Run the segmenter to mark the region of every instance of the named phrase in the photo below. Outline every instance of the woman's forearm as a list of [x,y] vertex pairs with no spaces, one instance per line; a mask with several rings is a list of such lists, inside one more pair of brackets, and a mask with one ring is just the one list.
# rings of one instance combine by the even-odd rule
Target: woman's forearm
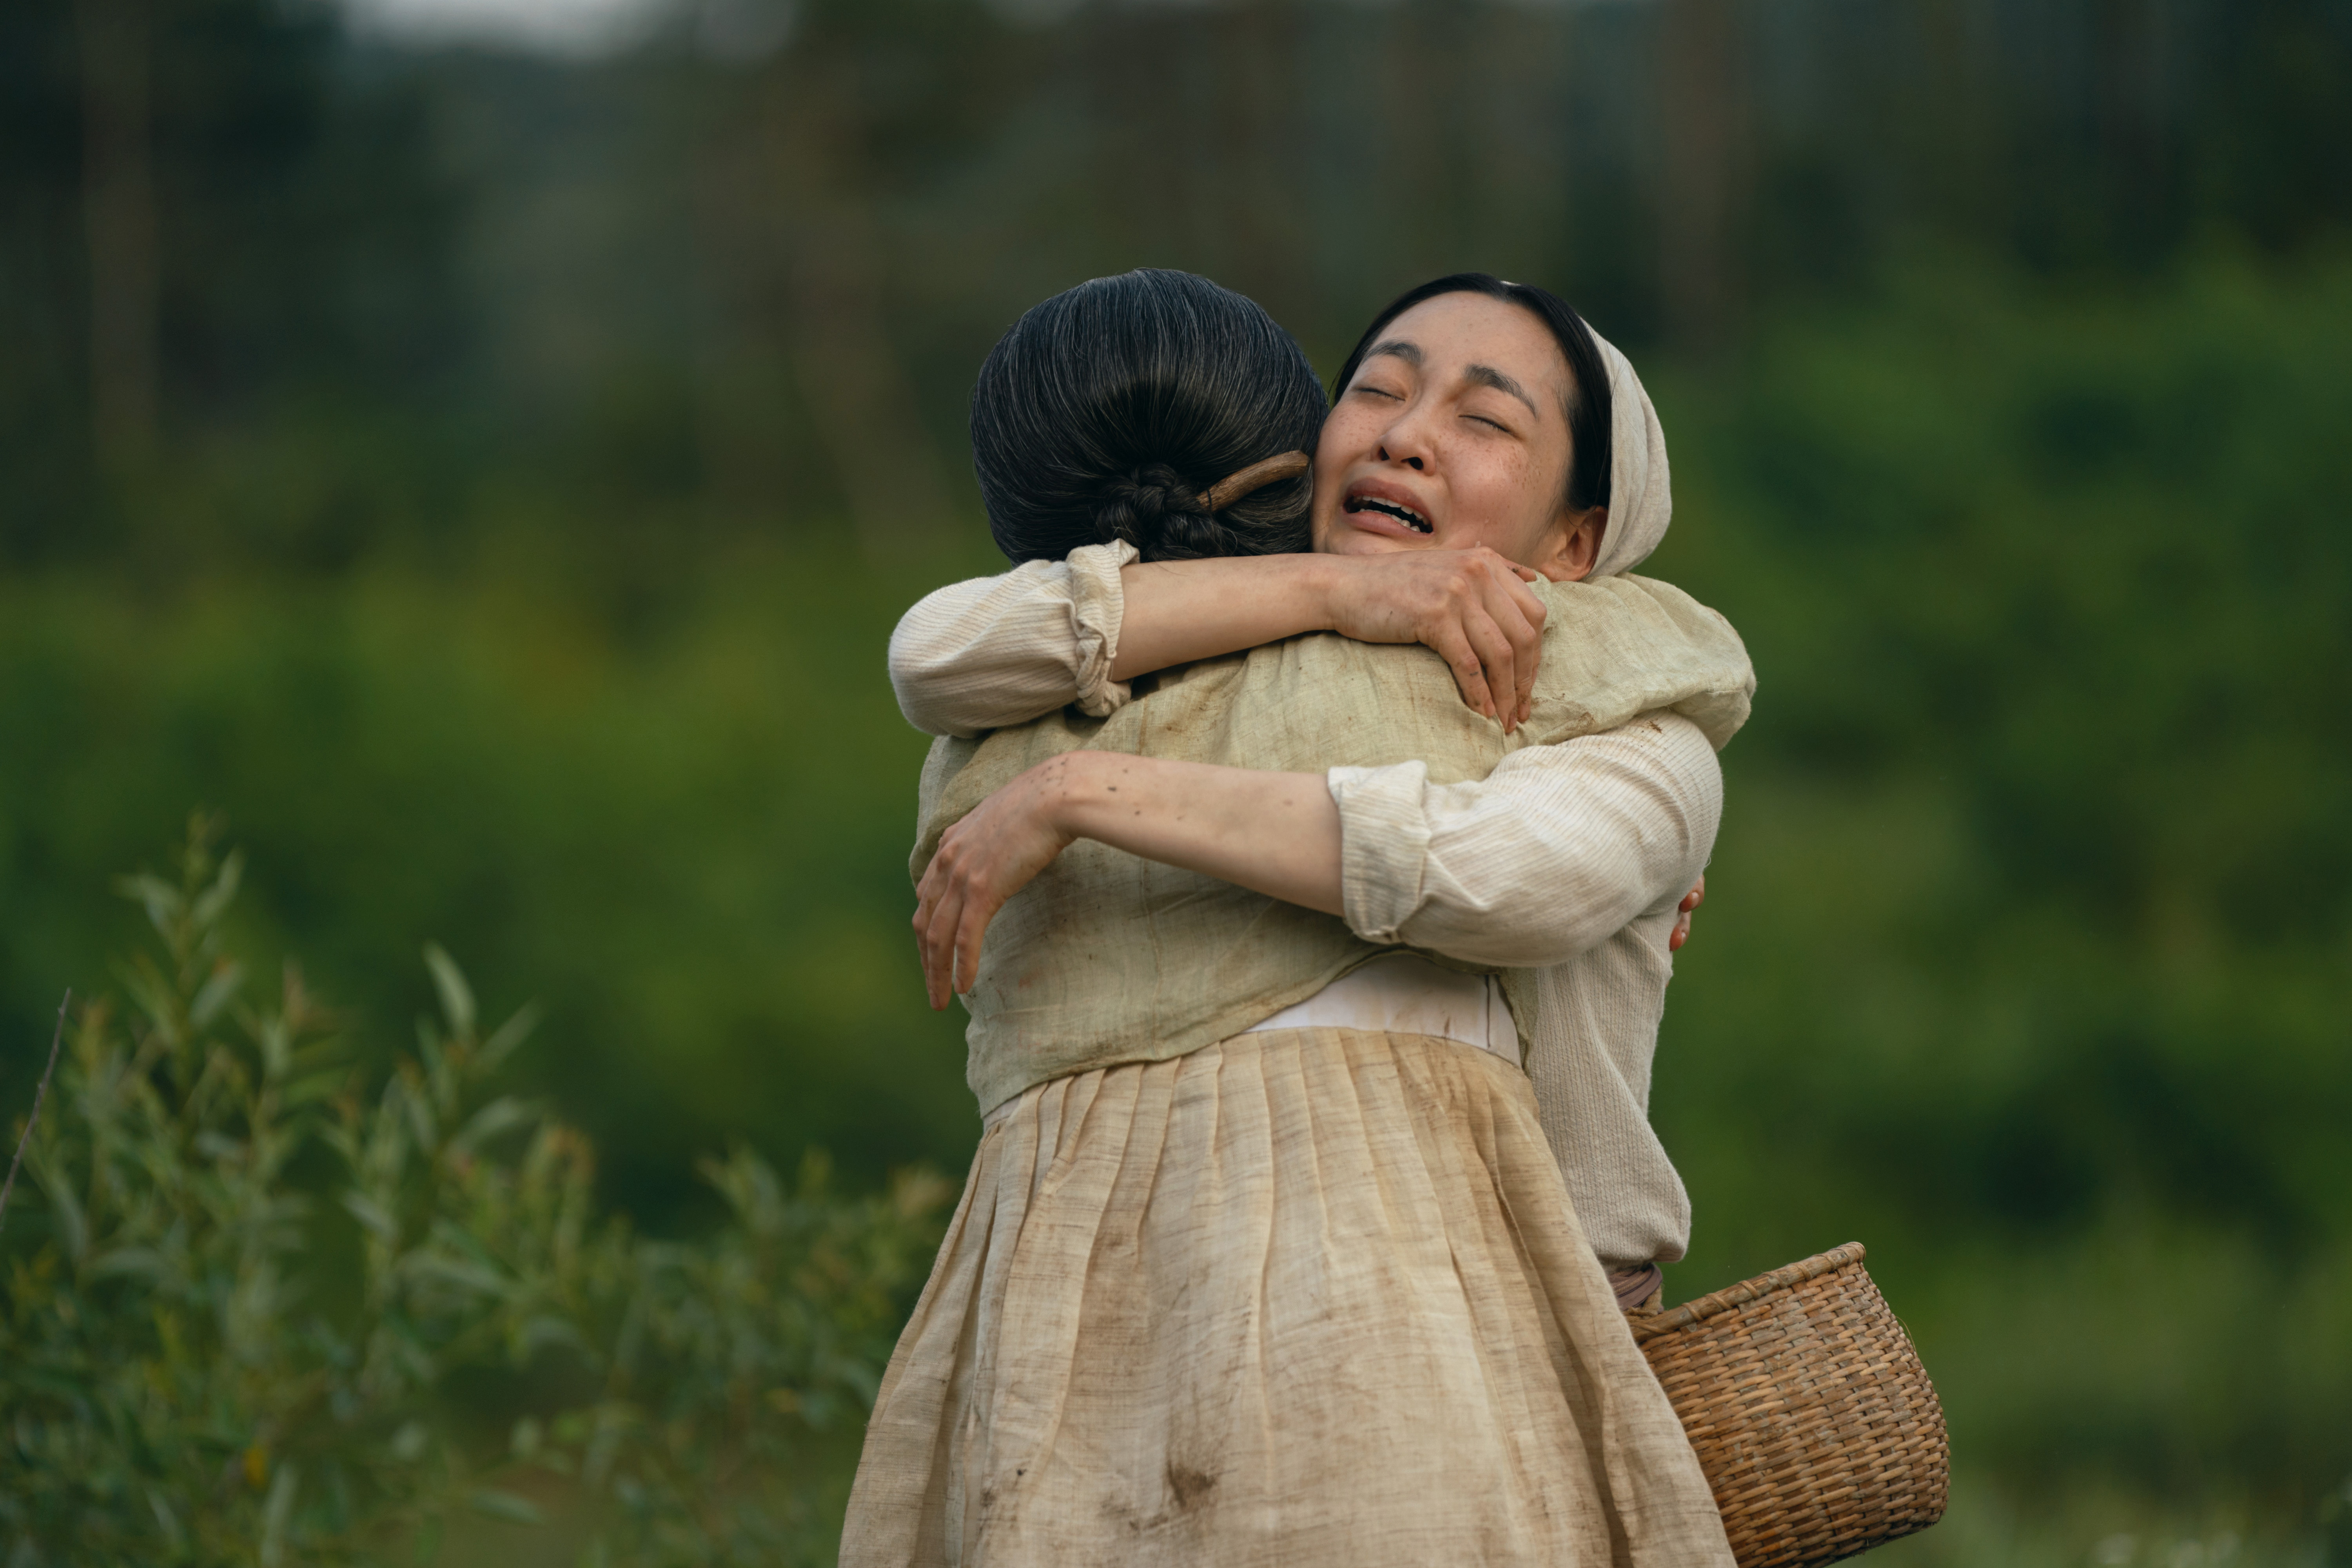
[[1139,857],[1204,874],[1295,904],[1335,914],[1342,912],[1340,817],[1322,773],[1269,772],[1099,752],[1069,752],[1048,808],[1060,830],[1071,837],[1090,838]]
[[902,711],[915,727],[928,733],[967,736],[1034,719],[1069,704],[1099,718],[1127,701],[1128,692],[1109,673],[1109,648],[1116,642],[1122,594],[1119,571],[1133,551],[1122,546],[1081,549],[1065,562],[1030,562],[1003,574],[950,584],[927,595],[903,617],[890,638],[887,667]]
[[1124,615],[1109,673],[1121,681],[1173,666],[1250,648],[1304,633],[1332,628],[1328,589],[1332,559],[1307,553],[1129,564],[1121,570]]
[[1475,963],[1532,968],[1558,963],[1604,942],[1640,916],[1671,908],[1692,890],[1712,849],[1722,810],[1721,768],[1703,731],[1680,715],[1653,713],[1612,731],[1510,752],[1484,780],[1430,785],[1421,764],[1334,770],[1329,781],[1342,820],[1344,912],[1356,934],[1374,943],[1402,942]]
[[1250,648],[1309,632],[1334,631],[1360,642],[1423,644],[1445,658],[1466,704],[1512,728],[1526,716],[1539,658],[1546,606],[1527,584],[1536,574],[1484,548],[1467,552],[1412,551],[1362,556],[1302,554],[1127,564],[1118,574],[1124,616],[1108,662],[1111,679],[1122,682],[1161,668]]
[[986,930],[995,914],[1079,837],[1345,919],[1359,937],[1376,945],[1410,944],[1477,963],[1530,968],[1557,963],[1595,945],[1660,900],[1681,900],[1703,870],[1721,813],[1721,774],[1706,735],[1685,718],[1654,713],[1612,732],[1511,752],[1485,781],[1431,786],[1420,763],[1321,773],[1258,771],[1085,751],[1062,753],[1007,782],[946,830],[919,880],[915,927],[934,1007],[974,984]]
[[1083,751],[1063,753],[1028,770],[992,793],[944,833],[919,878],[914,925],[933,1007],[975,984],[986,929],[1007,900],[1038,876],[1077,837],[1090,838],[1146,858],[1192,870],[1326,913],[1342,913],[1340,817],[1323,774],[1265,772]]
[[1072,703],[1090,716],[1104,717],[1129,700],[1126,683],[1139,675],[1316,631],[1335,631],[1361,642],[1423,643],[1446,658],[1466,703],[1511,725],[1525,713],[1538,658],[1544,605],[1491,552],[1414,552],[1367,557],[1297,554],[1136,564],[1128,545],[1086,547],[1061,563],[1032,561],[1003,575],[950,585],[929,595],[904,616],[890,640],[888,669],[903,711],[915,727],[935,734],[968,735],[1024,721]]

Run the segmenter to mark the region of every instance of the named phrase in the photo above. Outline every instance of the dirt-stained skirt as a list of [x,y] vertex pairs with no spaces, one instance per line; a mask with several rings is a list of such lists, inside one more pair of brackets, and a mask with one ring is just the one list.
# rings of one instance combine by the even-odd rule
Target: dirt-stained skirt
[[1566,1195],[1522,1072],[1488,1051],[1431,1037],[1320,1027],[1247,1035],[1173,1060],[1096,1070],[1036,1086],[992,1113],[939,1260],[883,1381],[845,1521],[842,1568],[1390,1568],[1496,1564],[1729,1568],[1722,1524],[1689,1445],[1628,1331]]

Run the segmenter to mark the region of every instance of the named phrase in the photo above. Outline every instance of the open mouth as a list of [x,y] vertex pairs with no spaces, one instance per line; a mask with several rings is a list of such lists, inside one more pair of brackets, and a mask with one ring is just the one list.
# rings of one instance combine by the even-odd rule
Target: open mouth
[[1377,512],[1393,517],[1416,532],[1429,534],[1433,532],[1433,526],[1418,512],[1406,506],[1382,500],[1361,496],[1351,496],[1345,502],[1344,510],[1349,512]]

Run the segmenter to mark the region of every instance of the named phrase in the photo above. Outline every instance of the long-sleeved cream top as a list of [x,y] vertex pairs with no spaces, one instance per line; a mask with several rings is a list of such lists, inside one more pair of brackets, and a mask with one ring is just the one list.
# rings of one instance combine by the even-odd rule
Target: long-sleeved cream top
[[[1667,944],[1679,902],[1704,869],[1721,818],[1722,784],[1715,752],[1696,724],[1662,711],[1607,732],[1509,753],[1485,781],[1431,786],[1420,762],[1330,770],[1327,782],[1341,816],[1343,917],[1363,941],[1414,946],[1473,963],[1540,971],[1540,1005],[1528,1063],[1547,1133],[1597,1254],[1611,1268],[1679,1259],[1688,1247],[1687,1194],[1646,1118],[1651,1068],[1672,961]],[[1119,569],[1136,557],[1131,546],[1113,543],[937,590],[908,613],[890,639],[889,670],[903,712],[919,730],[961,736],[1025,721],[1068,704],[1099,717],[1130,700],[1130,688],[1109,678],[1125,607]]]

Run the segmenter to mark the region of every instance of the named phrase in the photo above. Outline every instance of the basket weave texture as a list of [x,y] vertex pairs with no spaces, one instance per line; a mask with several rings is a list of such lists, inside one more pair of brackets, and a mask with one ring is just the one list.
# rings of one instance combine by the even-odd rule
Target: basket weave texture
[[1911,1342],[1864,1267],[1863,1244],[1853,1243],[1659,1313],[1632,1316],[1629,1323],[1690,1436],[1722,1512],[1734,1556],[1742,1568],[1801,1568],[1831,1563],[1934,1524],[1945,1511],[1948,1488],[1948,1447],[1941,1405]]

